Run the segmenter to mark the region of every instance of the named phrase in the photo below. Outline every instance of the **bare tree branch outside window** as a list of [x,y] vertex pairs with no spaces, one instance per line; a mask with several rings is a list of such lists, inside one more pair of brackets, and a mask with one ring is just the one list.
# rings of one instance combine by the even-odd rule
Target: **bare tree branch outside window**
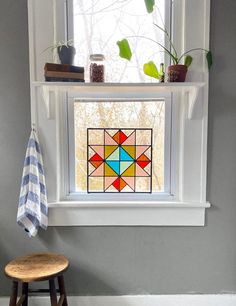
[[[149,60],[153,60],[157,65],[164,61],[164,55],[158,47],[150,41],[135,38],[129,39],[133,52],[133,56],[131,62],[123,60],[119,57],[116,41],[126,36],[146,36],[164,43],[164,36],[162,32],[156,33],[153,24],[153,19],[157,23],[159,19],[161,27],[164,19],[164,0],[157,1],[158,9],[158,14],[161,14],[161,18],[146,13],[145,5],[143,0],[73,0],[74,12],[74,38],[75,46],[77,51],[75,61],[76,65],[85,66],[86,76],[88,82],[89,60],[89,55],[93,53],[101,53],[105,55],[106,61],[106,82],[123,82],[127,83],[136,82],[153,82],[153,80],[144,74],[142,70],[143,64]],[[95,127],[114,128],[132,128],[145,127],[153,129],[153,191],[158,192],[163,191],[164,185],[164,151],[165,119],[165,102],[161,101],[143,102],[145,101],[125,102],[74,102],[75,154],[75,161],[76,191],[87,191],[87,166],[86,162],[87,156],[87,128]],[[145,139],[141,140],[145,143]]]

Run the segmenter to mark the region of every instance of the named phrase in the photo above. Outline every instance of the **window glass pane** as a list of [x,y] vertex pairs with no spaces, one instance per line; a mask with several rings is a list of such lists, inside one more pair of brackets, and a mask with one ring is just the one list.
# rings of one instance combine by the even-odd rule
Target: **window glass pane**
[[[73,27],[74,37],[74,41],[77,52],[75,59],[75,63],[81,66],[85,66],[86,76],[86,80],[88,80],[89,62],[89,55],[95,53],[101,53],[105,55],[106,61],[106,82],[151,82],[156,80],[146,76],[143,72],[143,64],[151,60],[158,65],[165,60],[163,51],[158,44],[150,40],[135,36],[145,36],[163,45],[165,44],[164,33],[156,28],[153,23],[159,24],[162,28],[165,21],[165,0],[157,0],[153,14],[147,14],[144,0],[73,0],[73,17],[74,23]],[[116,41],[128,37],[133,54],[132,58],[130,62],[119,57],[119,52]]]
[[[165,110],[165,102],[163,101],[141,101],[89,102],[74,102],[74,117],[75,151],[75,192],[87,192],[88,184],[87,174],[92,173],[91,169],[96,170],[97,165],[101,160],[95,156],[93,160],[95,168],[91,168],[93,163],[88,163],[88,160],[97,153],[103,158],[101,150],[104,143],[104,136],[106,132],[112,141],[118,137],[124,137],[121,142],[125,151],[128,152],[129,157],[134,155],[134,161],[137,157],[141,156],[139,165],[149,174],[144,178],[139,178],[144,176],[139,174],[134,176],[139,176],[136,180],[137,187],[134,192],[164,192],[164,160]],[[101,192],[104,187],[104,179],[94,177],[90,181],[90,191],[97,191]],[[116,157],[117,147],[111,152],[111,162],[113,164],[112,169],[116,171],[118,157]],[[126,153],[122,151],[123,158],[118,167],[126,167],[127,162],[131,160],[125,160],[124,156]],[[134,131],[135,131],[135,153],[132,152],[132,148],[127,146],[131,144]],[[111,146],[105,149],[112,150],[112,143],[105,143]],[[145,149],[144,146],[147,146],[143,156],[140,150]],[[132,185],[131,179],[127,179],[128,184]],[[152,176],[152,185],[150,188],[150,176]],[[117,134],[117,132],[124,132],[125,135]],[[126,176],[132,176],[130,173]],[[150,148],[152,145],[152,153]],[[124,190],[128,190],[128,186]],[[93,147],[97,145],[97,148]]]

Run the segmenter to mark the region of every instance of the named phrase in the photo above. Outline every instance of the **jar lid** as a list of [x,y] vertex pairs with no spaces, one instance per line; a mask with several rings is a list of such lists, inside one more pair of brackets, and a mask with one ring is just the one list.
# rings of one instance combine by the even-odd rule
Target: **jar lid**
[[106,57],[102,54],[91,54],[90,56],[90,60],[99,61],[103,61],[105,58]]

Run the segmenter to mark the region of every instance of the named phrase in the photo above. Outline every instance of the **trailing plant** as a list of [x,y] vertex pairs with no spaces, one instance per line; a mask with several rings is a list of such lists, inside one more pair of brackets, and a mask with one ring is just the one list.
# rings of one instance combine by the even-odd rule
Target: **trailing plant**
[[[164,52],[168,54],[171,59],[172,63],[175,65],[182,63],[188,68],[191,64],[194,58],[190,54],[196,51],[200,51],[204,52],[207,60],[208,70],[212,65],[213,61],[212,60],[212,52],[203,48],[195,48],[188,50],[181,54],[178,54],[176,49],[166,28],[163,28],[158,25],[154,23],[155,27],[163,32],[167,38],[169,42],[169,47],[166,47],[160,43],[148,37],[144,36],[130,36],[119,41],[116,42],[119,48],[119,56],[130,61],[132,56],[132,52],[127,38],[138,38],[145,39],[151,41],[156,44],[163,49]],[[161,77],[160,73],[157,68],[153,61],[149,61],[143,65],[143,70],[145,74],[151,77],[158,79]],[[148,13],[152,13],[155,4],[155,0],[145,0],[146,9]]]
[[72,47],[74,46],[74,42],[73,39],[69,39],[71,40],[65,41],[63,40],[59,41],[53,45],[51,46],[50,46],[43,51],[44,52],[48,50],[54,51],[52,50],[57,49],[58,49],[60,52],[63,46],[68,47],[66,48]]
[[[61,63],[62,64],[67,64],[71,65],[73,62],[76,51],[73,45],[73,40],[71,39],[67,41],[64,41],[62,40],[47,48],[42,52],[44,52],[50,49],[53,54],[53,61],[57,61],[57,59],[56,52],[58,56]],[[56,50],[57,52],[53,51]]]

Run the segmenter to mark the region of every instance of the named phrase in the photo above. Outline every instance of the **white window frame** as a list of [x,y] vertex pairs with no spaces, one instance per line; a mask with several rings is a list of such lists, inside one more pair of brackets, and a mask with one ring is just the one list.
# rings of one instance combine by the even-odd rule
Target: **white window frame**
[[[64,198],[66,188],[65,175],[65,160],[69,156],[62,149],[67,138],[66,130],[62,127],[66,124],[64,111],[65,103],[65,95],[57,90],[53,91],[46,97],[42,95],[42,88],[33,82],[43,81],[43,68],[45,61],[48,61],[48,55],[42,54],[43,50],[57,41],[65,38],[65,25],[60,21],[65,20],[64,10],[65,4],[64,0],[28,0],[29,22],[30,73],[31,85],[31,118],[38,132],[43,151],[49,202],[49,225],[54,226],[111,225],[180,226],[203,226],[205,222],[205,209],[211,205],[206,200],[206,174],[207,140],[208,90],[208,73],[203,56],[196,56],[193,64],[188,74],[188,80],[206,83],[197,101],[192,120],[187,117],[188,105],[184,91],[176,96],[175,105],[178,115],[173,119],[178,121],[173,125],[178,126],[177,134],[172,145],[178,148],[175,158],[177,166],[175,170],[177,176],[175,188],[178,194],[177,198],[170,200],[148,201],[119,201],[111,203],[102,201],[71,201]],[[209,28],[210,0],[197,1],[193,0],[183,1],[174,1],[175,8],[174,29],[173,37],[178,50],[191,49],[197,41],[197,45],[209,49]],[[47,109],[44,103],[48,104],[48,98],[55,101]],[[50,121],[47,117],[46,109],[51,112]],[[199,26],[200,19],[202,27]]]
[[[174,154],[171,151],[171,145],[173,136],[172,133],[172,127],[171,120],[172,114],[171,103],[171,95],[163,95],[158,98],[154,99],[144,100],[142,97],[140,100],[134,99],[125,99],[125,101],[146,101],[147,104],[150,101],[165,101],[165,121],[164,150],[165,148],[164,157],[164,192],[157,192],[150,194],[142,194],[138,193],[126,194],[91,194],[75,192],[75,163],[74,130],[74,100],[79,101],[75,103],[86,102],[92,103],[101,101],[98,99],[85,99],[81,100],[73,97],[68,97],[68,123],[67,128],[69,140],[69,154],[68,162],[69,163],[65,162],[66,170],[64,171],[68,171],[69,180],[69,184],[67,194],[65,197],[65,200],[74,200],[105,201],[109,201],[111,202],[119,200],[128,200],[126,201],[143,199],[148,200],[173,200],[174,195],[176,199],[176,194],[173,183],[176,179],[171,174],[171,154]],[[107,99],[107,102],[124,101],[121,93],[120,99]],[[106,102],[102,98],[101,102]]]

